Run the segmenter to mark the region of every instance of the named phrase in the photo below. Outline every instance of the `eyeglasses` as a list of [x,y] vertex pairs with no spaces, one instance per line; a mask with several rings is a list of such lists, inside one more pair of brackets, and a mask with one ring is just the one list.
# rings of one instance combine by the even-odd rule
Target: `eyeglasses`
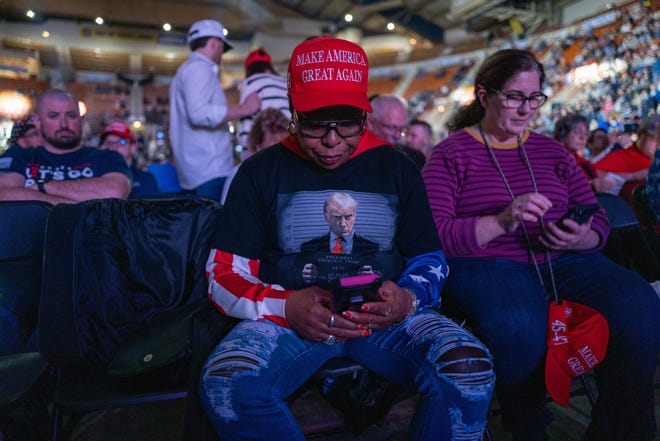
[[407,127],[407,125],[401,126],[387,124],[383,122],[379,119],[375,117],[371,117],[373,120],[377,122],[380,126],[389,131],[398,133],[402,133]]
[[520,107],[527,101],[529,102],[529,108],[535,110],[542,106],[546,101],[548,97],[544,94],[540,92],[532,93],[529,97],[517,92],[507,93],[491,88],[490,91],[502,96],[505,97],[504,105],[508,108],[514,108],[516,109]]
[[102,144],[109,147],[113,147],[119,145],[125,145],[129,143],[128,139],[123,138],[116,141],[111,141],[107,140]]
[[353,137],[358,135],[364,130],[364,118],[359,119],[330,121],[320,121],[316,120],[302,121],[298,121],[298,128],[300,133],[303,137],[317,139],[323,138],[327,136],[331,130],[335,130],[338,136],[345,138]]

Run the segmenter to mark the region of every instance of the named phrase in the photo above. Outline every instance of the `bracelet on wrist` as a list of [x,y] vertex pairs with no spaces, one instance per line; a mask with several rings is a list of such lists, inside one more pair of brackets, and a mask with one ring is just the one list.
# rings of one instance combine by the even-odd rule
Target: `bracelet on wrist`
[[417,311],[419,306],[419,300],[416,295],[411,289],[405,288],[404,291],[405,291],[410,295],[411,299],[411,306],[409,311],[404,319],[404,320],[416,314]]
[[391,324],[391,326],[395,327],[399,325],[412,316],[415,315],[419,307],[420,302],[415,293],[410,289],[404,288],[403,290],[409,294],[411,301],[411,305],[409,310],[405,317]]

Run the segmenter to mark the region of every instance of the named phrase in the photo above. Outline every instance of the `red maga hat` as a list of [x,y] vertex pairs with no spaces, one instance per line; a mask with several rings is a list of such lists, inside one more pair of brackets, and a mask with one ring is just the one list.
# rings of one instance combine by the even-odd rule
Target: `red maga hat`
[[272,60],[270,55],[263,48],[259,48],[254,50],[247,55],[245,63],[245,70],[252,64],[256,62],[265,62],[272,65]]
[[114,134],[124,139],[128,139],[132,142],[136,142],[136,138],[132,133],[128,125],[121,121],[114,121],[109,125],[101,132],[100,137],[102,138],[106,135],[110,134]]
[[545,380],[547,391],[554,401],[563,406],[568,406],[571,383],[573,379],[591,369],[601,362],[605,356],[609,338],[609,327],[606,318],[597,311],[578,303],[562,300],[560,305],[551,301],[549,308],[547,343],[548,349],[545,368]]
[[294,49],[288,66],[288,91],[295,110],[302,112],[309,112],[320,108],[339,105],[355,107],[369,112],[373,111],[367,95],[368,76],[368,60],[363,48],[349,41],[332,37],[324,36],[305,40]]

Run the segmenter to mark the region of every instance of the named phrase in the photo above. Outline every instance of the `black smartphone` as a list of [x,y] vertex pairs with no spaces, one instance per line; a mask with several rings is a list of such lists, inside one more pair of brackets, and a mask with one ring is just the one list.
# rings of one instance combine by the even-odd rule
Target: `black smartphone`
[[363,303],[376,301],[380,300],[378,290],[382,283],[381,279],[375,274],[364,275],[341,278],[337,279],[333,284],[331,303],[331,311],[334,313],[341,313],[345,311],[359,311]]
[[585,205],[581,205],[569,208],[557,221],[556,224],[562,229],[566,229],[563,223],[563,219],[570,219],[574,221],[579,224],[583,223],[597,212],[600,208],[600,204],[589,204]]

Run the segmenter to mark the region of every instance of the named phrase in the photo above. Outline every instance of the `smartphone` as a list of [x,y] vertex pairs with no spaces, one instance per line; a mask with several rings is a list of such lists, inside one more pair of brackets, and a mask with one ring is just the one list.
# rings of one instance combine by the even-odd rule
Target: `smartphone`
[[333,313],[341,313],[344,311],[359,311],[363,303],[368,302],[379,301],[378,289],[381,287],[382,282],[378,275],[372,274],[364,275],[340,278],[333,283],[331,302],[331,309]]
[[600,209],[600,205],[596,203],[597,204],[590,204],[577,206],[569,208],[557,221],[556,223],[560,228],[565,230],[566,228],[563,223],[563,219],[570,219],[574,221],[579,224],[583,223],[592,216]]

